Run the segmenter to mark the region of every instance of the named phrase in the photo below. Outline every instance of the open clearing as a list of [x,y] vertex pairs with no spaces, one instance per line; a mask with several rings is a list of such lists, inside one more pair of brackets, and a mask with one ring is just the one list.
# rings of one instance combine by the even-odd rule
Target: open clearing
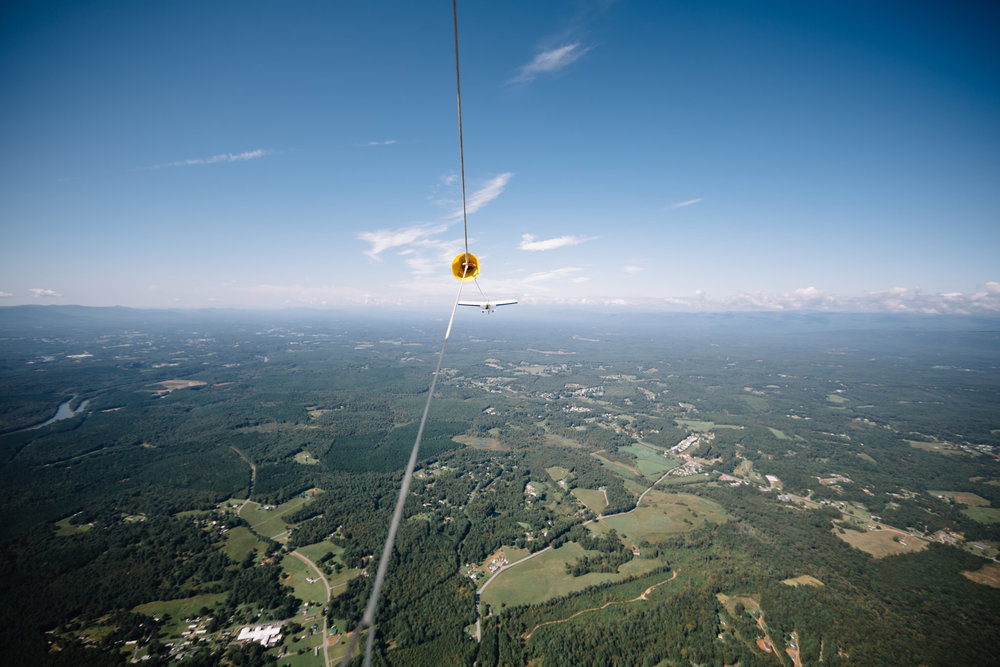
[[308,502],[315,493],[311,490],[279,506],[263,505],[253,501],[247,502],[240,514],[241,518],[247,521],[256,532],[279,542],[287,541],[287,533],[291,524],[284,521],[281,516],[298,510]]
[[968,571],[962,572],[963,575],[974,582],[996,588],[1000,588],[1000,564],[992,563],[988,563],[979,570],[974,572]]
[[922,551],[927,548],[927,542],[897,530],[885,528],[881,530],[871,530],[864,532],[847,529],[842,533],[838,530],[834,529],[835,534],[850,545],[878,558],[906,553]]
[[607,505],[606,501],[606,497],[603,491],[579,488],[575,488],[570,492],[576,497],[592,512],[597,515],[601,513]]
[[564,479],[568,476],[570,471],[568,469],[558,466],[546,467],[546,471],[553,480],[553,481],[558,482]]
[[663,456],[661,449],[638,443],[634,443],[626,447],[622,447],[618,449],[636,456],[636,466],[643,475],[652,480],[658,479],[664,472],[678,466],[678,463]]
[[836,404],[843,404],[848,402],[848,399],[840,395],[835,393],[831,393],[826,396],[826,401]]
[[735,425],[717,424],[711,421],[707,421],[684,419],[679,418],[674,420],[679,427],[688,429],[697,432],[707,432],[713,429],[726,429],[743,430],[742,426]]
[[281,563],[283,571],[282,583],[292,588],[295,596],[306,602],[316,602],[322,605],[326,603],[326,590],[322,580],[318,579],[315,570],[298,558],[290,554],[286,554]]
[[235,561],[240,562],[252,551],[256,550],[262,552],[267,548],[246,526],[238,526],[228,531],[225,549],[226,553]]
[[936,490],[929,490],[928,493],[933,496],[948,501],[973,507],[989,507],[990,501],[974,493]]
[[803,585],[806,586],[823,587],[824,585],[822,581],[810,575],[800,575],[800,576],[784,580],[780,583],[794,587]]
[[681,493],[667,493],[654,489],[648,493],[639,507],[629,513],[610,517],[588,524],[588,528],[594,532],[603,534],[613,528],[620,534],[627,536],[633,543],[638,544],[644,539],[652,543],[662,542],[672,534],[689,530],[709,522],[716,523],[724,523],[729,518],[724,509],[714,501],[691,494]]
[[657,559],[635,558],[620,567],[620,573],[592,573],[577,577],[567,574],[565,567],[567,563],[571,564],[584,555],[592,555],[598,552],[585,550],[572,541],[557,549],[549,550],[499,575],[482,594],[482,601],[495,607],[504,604],[508,606],[536,603],[582,590],[590,586],[606,582],[620,581],[629,576],[637,576],[652,571],[663,564]]
[[990,524],[995,523],[1000,523],[1000,508],[980,507],[971,507],[962,510],[963,514],[976,521],[982,523]]
[[168,613],[171,619],[169,623],[164,629],[167,636],[179,636],[182,632],[187,630],[188,623],[185,619],[197,617],[202,607],[212,608],[223,603],[226,597],[227,593],[219,593],[215,594],[204,594],[192,597],[165,601],[157,601],[141,604],[134,608],[135,612],[162,619]]
[[637,467],[616,461],[613,461],[600,454],[605,450],[600,450],[600,452],[592,452],[591,455],[598,459],[603,465],[614,472],[627,478],[634,476],[643,476]]
[[303,450],[294,455],[294,459],[296,462],[305,465],[315,465],[319,464],[319,460],[312,456],[312,454],[306,450]]
[[208,383],[202,381],[188,380],[166,380],[152,384],[154,386],[158,385],[164,388],[158,390],[154,390],[154,393],[159,396],[167,394],[179,389],[204,386]]
[[962,451],[954,448],[944,443],[931,441],[905,440],[909,445],[915,448],[945,455],[962,455]]
[[791,438],[782,431],[778,429],[771,427],[767,427],[770,432],[777,438],[780,440],[790,440]]
[[505,451],[506,449],[497,438],[465,435],[458,435],[451,438],[455,441],[463,445],[476,449],[494,451]]

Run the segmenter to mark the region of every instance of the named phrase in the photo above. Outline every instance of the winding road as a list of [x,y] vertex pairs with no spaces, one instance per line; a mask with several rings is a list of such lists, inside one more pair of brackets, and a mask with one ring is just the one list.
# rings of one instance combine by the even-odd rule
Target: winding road
[[[331,599],[331,590],[327,578],[317,565],[310,559],[296,550],[289,553],[293,556],[297,558],[312,568],[323,583],[326,590],[325,610],[328,610]],[[330,663],[328,653],[328,646],[329,642],[327,613],[323,611],[322,642],[324,657],[324,663],[325,667],[330,667]]]

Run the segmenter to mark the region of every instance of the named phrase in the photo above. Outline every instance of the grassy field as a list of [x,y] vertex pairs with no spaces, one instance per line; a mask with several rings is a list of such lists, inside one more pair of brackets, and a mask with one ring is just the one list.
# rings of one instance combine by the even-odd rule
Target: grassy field
[[987,507],[969,507],[961,511],[970,518],[978,522],[987,524],[1000,523],[1000,509]]
[[577,448],[581,447],[580,443],[560,435],[550,433],[546,433],[544,440],[546,445],[553,445],[573,448]]
[[729,429],[742,430],[742,426],[735,425],[717,424],[711,421],[707,421],[686,419],[679,418],[674,420],[680,428],[698,432],[707,432],[713,429]]
[[318,543],[297,548],[298,551],[319,565],[321,558],[329,552],[333,553],[335,557],[331,562],[335,562],[339,560],[337,557],[344,551],[343,547],[331,543],[331,542],[324,541]]
[[656,480],[667,470],[677,467],[678,463],[668,459],[662,455],[662,449],[638,443],[634,443],[626,447],[622,447],[619,451],[630,453],[636,457],[636,466],[643,475],[652,481]]
[[834,529],[835,534],[850,545],[878,558],[905,553],[922,551],[927,548],[927,542],[909,535],[905,535],[893,530],[874,530],[862,532],[848,529],[841,534],[840,530]]
[[849,399],[844,397],[839,394],[831,393],[826,396],[826,400],[831,403],[838,404],[842,404],[847,403]]
[[577,577],[566,574],[565,567],[567,563],[573,563],[583,555],[597,553],[585,550],[579,545],[571,541],[558,549],[547,551],[500,575],[482,594],[482,601],[493,606],[506,605],[533,604],[582,590],[590,586],[611,581],[619,581],[629,576],[637,576],[653,570],[661,565],[661,560],[637,558],[623,565],[618,573],[593,573]]
[[990,563],[985,565],[977,571],[970,571],[962,572],[963,575],[974,582],[996,588],[1000,588],[1000,565],[994,563]]
[[564,479],[568,476],[570,471],[568,469],[558,466],[547,467],[546,470],[550,477],[556,482]]
[[797,577],[783,580],[781,583],[794,587],[803,585],[807,586],[822,587],[824,586],[823,582],[810,575],[801,575]]
[[613,461],[597,453],[592,453],[590,454],[596,458],[606,467],[617,474],[625,476],[627,478],[642,474],[637,467],[636,467]]
[[680,493],[667,493],[654,489],[644,499],[642,505],[630,513],[603,519],[588,525],[591,530],[602,534],[613,528],[636,544],[644,540],[654,543],[662,541],[674,533],[690,530],[707,522],[721,523],[727,520],[728,516],[723,508],[714,501],[690,494]]
[[768,402],[763,397],[752,395],[741,395],[739,398],[748,404],[748,406],[755,410],[762,411],[766,411],[770,408]]
[[574,488],[571,493],[576,497],[595,514],[600,514],[607,505],[604,492],[597,490]]
[[507,449],[501,445],[499,439],[491,437],[487,437],[464,435],[459,435],[452,438],[457,442],[461,444],[475,449],[495,451],[504,451]]
[[190,622],[184,620],[197,617],[201,608],[205,607],[212,609],[215,605],[222,604],[226,597],[226,592],[216,594],[204,594],[192,597],[165,601],[156,601],[143,604],[134,608],[135,612],[159,618],[169,614],[171,621],[165,626],[164,631],[167,636],[180,637],[181,633],[187,631]]
[[66,536],[88,531],[93,527],[89,524],[74,525],[69,522],[72,517],[67,517],[56,522],[56,535],[61,536]]
[[939,498],[952,502],[965,505],[972,507],[989,507],[990,501],[974,493],[937,490],[929,490],[928,493],[933,496]]
[[266,510],[261,504],[252,501],[247,503],[240,514],[241,518],[247,521],[252,527],[258,533],[280,542],[287,541],[287,531],[292,524],[287,523],[282,519],[283,515],[296,511],[308,502],[311,497],[299,496],[279,506],[266,506],[272,508]]
[[295,455],[294,460],[298,463],[306,465],[315,465],[319,464],[319,460],[312,456],[312,454],[306,450],[302,450]]
[[790,440],[791,438],[782,431],[771,427],[767,427],[770,432],[777,438],[781,440]]
[[[321,605],[326,603],[326,590],[322,580],[317,580],[318,575],[315,570],[299,559],[289,553],[282,560],[281,564],[283,569],[282,582],[292,588],[295,596],[305,602],[315,601]],[[317,579],[313,583],[309,583],[308,579]]]
[[249,529],[244,526],[237,526],[229,531],[225,547],[226,552],[234,561],[241,562],[252,550],[264,551],[266,547]]
[[960,455],[962,454],[961,450],[953,448],[943,443],[930,441],[906,440],[907,443],[912,447],[926,451],[928,451],[945,455]]

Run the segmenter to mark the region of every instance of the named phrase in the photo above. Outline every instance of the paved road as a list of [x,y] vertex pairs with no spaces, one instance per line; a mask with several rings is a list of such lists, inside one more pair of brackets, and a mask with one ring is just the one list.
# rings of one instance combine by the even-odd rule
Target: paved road
[[[326,596],[325,609],[329,609],[329,605],[331,600],[331,590],[329,584],[325,575],[312,560],[296,550],[291,552],[291,555],[304,562],[312,568],[323,583],[326,590]],[[325,667],[330,667],[330,663],[328,653],[329,638],[327,624],[327,613],[323,613],[323,618],[322,641]]]

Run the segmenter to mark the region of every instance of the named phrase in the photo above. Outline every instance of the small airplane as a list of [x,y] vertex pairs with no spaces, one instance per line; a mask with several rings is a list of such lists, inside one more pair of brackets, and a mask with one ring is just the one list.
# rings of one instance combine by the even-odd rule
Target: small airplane
[[459,301],[458,305],[463,306],[478,307],[482,309],[482,312],[487,313],[491,312],[500,306],[513,305],[519,303],[515,300],[511,299],[510,300],[490,301]]

